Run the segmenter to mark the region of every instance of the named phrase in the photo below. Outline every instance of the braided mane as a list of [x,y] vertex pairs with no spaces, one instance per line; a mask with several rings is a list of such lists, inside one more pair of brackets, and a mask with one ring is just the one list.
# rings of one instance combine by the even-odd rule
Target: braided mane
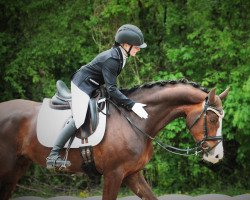
[[203,91],[207,93],[210,91],[208,89],[201,86],[197,83],[190,81],[189,81],[186,79],[181,79],[179,80],[165,80],[153,82],[147,83],[140,85],[138,85],[132,88],[128,89],[121,89],[121,92],[125,95],[127,95],[137,91],[137,90],[145,88],[152,88],[156,86],[165,86],[169,84],[169,85],[184,84],[190,85]]

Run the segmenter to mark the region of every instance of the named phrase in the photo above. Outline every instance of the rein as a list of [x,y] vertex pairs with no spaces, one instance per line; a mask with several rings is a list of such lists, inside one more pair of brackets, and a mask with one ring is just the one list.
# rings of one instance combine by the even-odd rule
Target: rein
[[[125,118],[131,125],[131,126],[135,128],[140,132],[153,141],[154,141],[161,147],[165,150],[169,152],[177,155],[186,156],[190,156],[197,155],[203,151],[204,149],[206,153],[207,153],[216,147],[222,140],[222,136],[208,136],[207,122],[206,118],[206,114],[207,110],[210,110],[215,112],[219,117],[224,117],[224,112],[222,116],[218,110],[210,106],[209,105],[208,98],[206,98],[205,105],[202,112],[198,116],[193,123],[189,129],[189,130],[198,122],[204,112],[204,138],[196,143],[196,147],[184,149],[177,148],[167,144],[162,143],[162,142],[154,137],[151,136],[147,133],[142,130],[135,124],[132,121],[120,107],[109,98],[105,99],[112,104]],[[210,147],[206,148],[203,148],[203,144],[207,141],[211,141],[214,140],[220,140],[218,143],[211,148]]]

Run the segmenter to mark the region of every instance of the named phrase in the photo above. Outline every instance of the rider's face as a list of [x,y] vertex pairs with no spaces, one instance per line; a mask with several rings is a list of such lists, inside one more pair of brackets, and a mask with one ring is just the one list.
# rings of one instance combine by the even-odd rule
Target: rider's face
[[140,48],[136,46],[133,46],[130,52],[131,57],[132,56],[135,56],[137,52],[141,51],[140,50]]
[[[137,52],[141,51],[140,50],[140,48],[136,46],[133,46],[130,52],[131,57],[132,56],[135,56]],[[126,44],[124,44],[123,47],[126,51],[130,51],[129,50],[131,46],[132,45]]]

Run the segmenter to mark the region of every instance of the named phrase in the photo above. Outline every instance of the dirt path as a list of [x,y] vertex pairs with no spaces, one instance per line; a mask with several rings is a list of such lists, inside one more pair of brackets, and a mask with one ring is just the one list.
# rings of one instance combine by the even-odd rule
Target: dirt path
[[[172,194],[174,195],[166,195],[158,197],[159,200],[250,200],[250,194],[245,194],[232,197],[226,195],[216,194],[208,194],[192,197],[193,196],[183,195],[178,195]],[[19,197],[12,200],[99,200],[103,199],[99,196],[94,197],[82,198],[66,196],[62,196],[54,197],[46,199],[40,197],[28,196],[26,197]],[[118,199],[120,200],[139,200],[141,199],[135,196],[127,196],[129,197],[124,197]]]

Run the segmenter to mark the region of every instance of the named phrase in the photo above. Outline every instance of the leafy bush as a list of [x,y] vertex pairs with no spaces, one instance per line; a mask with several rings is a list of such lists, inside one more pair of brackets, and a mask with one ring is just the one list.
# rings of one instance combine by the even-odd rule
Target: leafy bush
[[[195,157],[185,158],[166,153],[156,145],[153,160],[146,166],[145,173],[148,181],[160,193],[180,193],[199,191],[205,191],[201,188],[211,188],[211,192],[216,191],[224,191],[228,188],[250,189],[249,177],[250,131],[250,40],[250,19],[249,14],[250,2],[239,0],[230,1],[224,0],[220,1],[204,0],[169,1],[159,0],[156,4],[154,0],[142,1],[119,1],[119,6],[115,0],[101,1],[52,1],[48,0],[20,1],[11,0],[7,2],[0,1],[1,8],[0,59],[1,92],[0,101],[16,98],[22,98],[40,101],[45,97],[51,97],[55,90],[55,83],[57,79],[62,79],[69,84],[71,74],[81,66],[89,62],[98,53],[112,46],[115,32],[119,26],[125,23],[131,23],[139,26],[145,34],[145,39],[149,47],[143,50],[137,58],[131,58],[119,78],[119,87],[130,87],[134,85],[155,80],[187,78],[209,88],[217,87],[217,94],[230,86],[230,94],[223,104],[225,112],[223,135],[224,135],[225,159],[219,164],[213,166],[205,164]],[[194,144],[181,119],[173,122],[163,130],[158,136],[162,141],[182,147]],[[22,179],[22,184],[29,185],[35,182],[31,178],[35,172],[37,180],[46,182],[47,174],[43,169],[36,166]],[[69,175],[49,177],[51,185],[68,184]],[[86,186],[85,180],[79,179],[70,179],[76,185]]]

